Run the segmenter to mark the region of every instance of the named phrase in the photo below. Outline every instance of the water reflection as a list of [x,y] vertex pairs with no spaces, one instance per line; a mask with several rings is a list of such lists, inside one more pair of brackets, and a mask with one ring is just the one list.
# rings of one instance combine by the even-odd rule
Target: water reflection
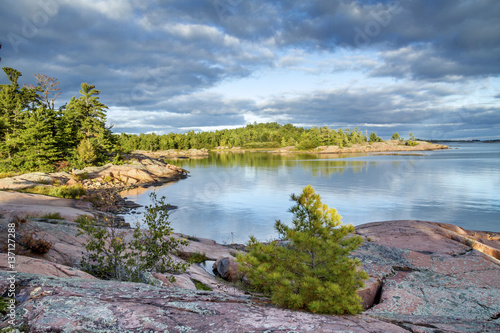
[[[273,226],[275,220],[291,221],[291,214],[287,211],[293,203],[289,199],[290,193],[299,193],[305,185],[311,185],[323,197],[323,202],[337,209],[345,223],[359,224],[374,221],[397,219],[417,219],[453,223],[468,229],[499,231],[500,201],[500,149],[496,150],[490,146],[468,147],[457,150],[426,152],[421,154],[401,155],[352,154],[348,156],[299,154],[295,155],[276,155],[264,153],[219,153],[204,159],[191,159],[170,161],[175,164],[190,171],[191,176],[187,179],[156,188],[141,189],[136,193],[128,192],[126,196],[142,205],[148,205],[148,193],[153,190],[166,197],[168,202],[180,208],[170,214],[175,231],[194,236],[211,238],[221,242],[246,242],[250,234],[264,240],[276,237]],[[488,149],[488,154],[481,153],[480,149]]]

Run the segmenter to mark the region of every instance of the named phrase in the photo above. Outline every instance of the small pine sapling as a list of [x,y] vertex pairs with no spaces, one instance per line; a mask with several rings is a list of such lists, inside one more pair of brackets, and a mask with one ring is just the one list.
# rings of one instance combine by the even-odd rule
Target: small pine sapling
[[356,314],[362,311],[361,299],[355,292],[363,286],[368,276],[360,267],[360,260],[349,257],[350,253],[361,245],[362,238],[353,234],[355,228],[351,225],[341,225],[341,218],[336,211],[321,203],[320,196],[316,194],[311,186],[306,186],[300,196],[292,194],[291,199],[297,203],[290,210],[294,215],[292,228],[277,220],[275,226],[282,240],[262,245],[252,236],[248,244],[250,250],[248,254],[238,256],[241,270],[247,277],[252,287],[261,292],[268,294],[276,305],[293,309],[302,309],[316,313],[335,314]]

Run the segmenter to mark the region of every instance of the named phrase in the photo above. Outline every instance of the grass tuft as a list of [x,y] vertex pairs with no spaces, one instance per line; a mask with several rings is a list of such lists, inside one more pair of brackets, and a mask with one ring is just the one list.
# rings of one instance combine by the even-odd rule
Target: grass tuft
[[25,189],[18,191],[25,193],[39,194],[56,197],[63,198],[74,199],[78,199],[82,196],[86,194],[85,190],[81,184],[74,184],[76,185],[48,186],[37,186]]
[[199,290],[212,291],[212,289],[210,287],[195,279],[191,279],[194,283],[198,291]]
[[54,212],[56,213],[46,213],[46,214],[41,216],[41,218],[46,219],[60,220],[64,220],[64,219],[59,212]]
[[200,263],[204,262],[208,259],[205,253],[200,253],[196,252],[194,253],[184,252],[180,252],[179,255],[179,257],[191,264],[196,263]]

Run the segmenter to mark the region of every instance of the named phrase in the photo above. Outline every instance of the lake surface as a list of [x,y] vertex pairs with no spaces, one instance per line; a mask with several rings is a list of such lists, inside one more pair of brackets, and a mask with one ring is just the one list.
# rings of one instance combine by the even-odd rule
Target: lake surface
[[[300,193],[304,186],[310,185],[322,196],[322,201],[338,211],[344,223],[360,224],[377,221],[410,219],[452,223],[467,229],[500,232],[500,143],[461,143],[448,145],[453,149],[426,152],[353,154],[347,155],[302,154],[292,155],[276,155],[265,153],[235,153],[213,154],[208,158],[177,160],[170,162],[190,171],[190,177],[164,186],[133,190],[123,194],[131,200],[143,205],[149,205],[149,192],[154,191],[160,196],[165,196],[168,203],[179,207],[170,214],[171,224],[174,230],[191,236],[209,238],[222,243],[245,243],[252,234],[260,240],[270,240],[277,236],[273,226],[277,218],[289,224],[293,215],[287,211],[294,204],[290,199],[290,193]],[[138,214],[125,215],[126,221],[133,224],[141,220],[140,209]]]

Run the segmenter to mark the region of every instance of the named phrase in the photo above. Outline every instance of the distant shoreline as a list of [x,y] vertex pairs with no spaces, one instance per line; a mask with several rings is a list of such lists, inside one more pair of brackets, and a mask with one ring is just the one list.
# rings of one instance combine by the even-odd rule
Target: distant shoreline
[[309,151],[304,151],[294,150],[293,148],[287,147],[271,151],[271,153],[306,153],[329,154],[358,153],[385,152],[406,152],[427,151],[449,149],[449,146],[421,141],[416,141],[417,144],[413,146],[406,145],[398,140],[390,140],[387,141],[371,143],[355,144],[350,147],[342,148],[338,146],[321,146]]
[[500,143],[500,139],[488,140],[479,140],[475,139],[467,140],[462,140],[456,139],[458,140],[422,140],[424,141],[432,143]]

